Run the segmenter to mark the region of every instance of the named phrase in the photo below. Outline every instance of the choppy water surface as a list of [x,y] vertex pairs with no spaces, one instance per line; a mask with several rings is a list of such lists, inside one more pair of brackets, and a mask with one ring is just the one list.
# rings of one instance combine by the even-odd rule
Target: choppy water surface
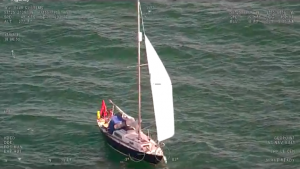
[[[212,169],[295,169],[299,164],[299,148],[300,48],[299,3],[267,1],[261,2],[187,2],[147,1],[142,4],[146,32],[167,68],[173,83],[176,126],[176,135],[165,143],[169,169],[199,168]],[[137,63],[136,41],[136,7],[134,2],[6,2],[0,3],[1,12],[4,16],[0,28],[1,33],[0,58],[0,101],[1,137],[14,136],[12,153],[1,153],[0,168],[30,168],[35,169],[50,168],[123,169],[134,168],[162,168],[167,166],[152,166],[142,163],[131,162],[107,147],[96,126],[95,118],[102,99],[111,99],[129,114],[137,116],[137,102],[136,69],[127,67]],[[142,102],[143,110],[142,115],[145,127],[154,122],[153,110],[147,70],[143,68]],[[9,24],[8,11],[14,11],[19,13]],[[31,11],[31,18],[21,17],[26,15],[19,11]],[[280,24],[277,18],[283,15],[283,9],[286,15]],[[151,131],[155,131],[155,126],[150,126]],[[36,8],[24,9],[30,5]],[[271,13],[275,21],[271,22]],[[143,63],[146,62],[143,52]],[[289,19],[293,16],[293,24]]]

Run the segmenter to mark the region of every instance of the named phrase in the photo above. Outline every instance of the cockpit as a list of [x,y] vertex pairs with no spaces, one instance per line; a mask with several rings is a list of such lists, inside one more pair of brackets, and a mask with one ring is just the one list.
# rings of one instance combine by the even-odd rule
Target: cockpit
[[118,114],[115,115],[111,117],[111,119],[108,126],[108,132],[111,134],[116,130],[124,129],[126,131],[131,130],[135,130],[135,123],[136,125],[134,118],[133,118],[129,116],[127,116],[123,114],[118,113]]

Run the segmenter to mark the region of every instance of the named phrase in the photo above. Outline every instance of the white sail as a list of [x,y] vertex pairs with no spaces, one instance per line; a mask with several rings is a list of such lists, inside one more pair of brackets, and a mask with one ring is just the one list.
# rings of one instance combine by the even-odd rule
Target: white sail
[[171,80],[162,62],[154,48],[149,40],[145,34],[145,41],[147,57],[149,70],[152,93],[154,109],[156,123],[157,133],[157,138],[159,142],[167,139],[172,137],[175,134],[174,119],[173,96],[172,91],[172,85]]

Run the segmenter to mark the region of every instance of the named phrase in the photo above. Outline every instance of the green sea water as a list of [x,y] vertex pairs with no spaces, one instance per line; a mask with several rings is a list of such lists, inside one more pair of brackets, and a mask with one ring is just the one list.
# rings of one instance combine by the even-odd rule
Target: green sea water
[[[110,149],[105,143],[96,125],[96,112],[100,106],[102,99],[111,99],[130,115],[137,117],[138,101],[136,78],[136,68],[129,67],[137,64],[136,28],[136,5],[134,1],[102,2],[19,2],[1,1],[0,6],[1,19],[0,30],[0,131],[1,140],[0,169],[119,169],[140,169],[155,168],[178,169],[295,169],[300,167],[300,114],[300,19],[299,15],[300,4],[295,1],[251,1],[245,2],[221,1],[191,2],[145,1],[141,3],[146,33],[162,60],[171,78],[173,85],[176,132],[174,137],[166,141],[164,150],[168,160],[167,165],[154,166],[143,163],[136,163]],[[155,138],[154,116],[148,71],[146,67],[142,69],[142,109],[143,127],[147,127]],[[144,45],[142,45],[142,63],[146,63]]]

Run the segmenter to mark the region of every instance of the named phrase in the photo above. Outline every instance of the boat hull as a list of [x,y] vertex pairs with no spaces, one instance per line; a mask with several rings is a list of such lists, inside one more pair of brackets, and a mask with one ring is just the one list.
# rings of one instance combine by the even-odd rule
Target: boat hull
[[163,156],[156,155],[143,153],[140,152],[123,145],[124,144],[121,144],[117,141],[108,136],[108,133],[103,132],[101,128],[100,127],[100,132],[101,132],[105,140],[113,149],[122,154],[129,157],[132,161],[137,162],[145,161],[146,162],[153,164],[157,164],[161,162],[163,158]]

